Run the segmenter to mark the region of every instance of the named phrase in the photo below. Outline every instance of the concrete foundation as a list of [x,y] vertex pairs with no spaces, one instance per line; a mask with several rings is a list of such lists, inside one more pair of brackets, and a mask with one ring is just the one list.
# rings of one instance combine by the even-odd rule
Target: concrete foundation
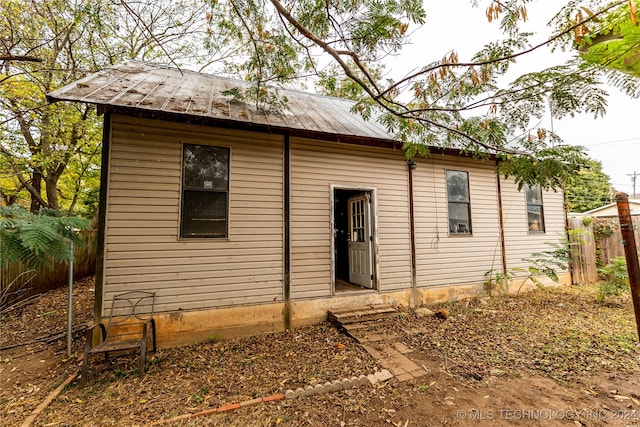
[[[269,304],[221,308],[202,311],[191,311],[156,314],[158,347],[171,347],[234,337],[281,331],[285,329],[285,302]],[[413,292],[415,306],[430,305],[442,302],[459,300],[488,295],[484,282],[463,285],[409,289],[390,292],[364,291],[359,293],[307,300],[290,301],[290,323],[293,328],[322,322],[326,320],[328,310],[344,307],[375,304],[388,304],[404,308],[409,307]],[[525,281],[521,280],[511,280],[507,287],[508,293],[513,294],[525,292],[538,287],[530,280]],[[566,285],[571,283],[569,274],[560,276],[560,283],[555,283],[550,280],[538,279],[546,286]],[[494,295],[499,294],[498,290],[493,290]]]

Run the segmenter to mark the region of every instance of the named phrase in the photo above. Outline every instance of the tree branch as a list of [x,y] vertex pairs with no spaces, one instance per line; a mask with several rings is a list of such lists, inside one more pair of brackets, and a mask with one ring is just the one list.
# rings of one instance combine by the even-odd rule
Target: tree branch
[[43,59],[39,58],[40,57],[21,55],[12,55],[8,54],[10,55],[0,55],[0,61],[11,61],[32,62],[43,62]]
[[[305,37],[310,40],[325,51],[329,55],[334,58],[343,69],[349,78],[353,80],[357,83],[373,98],[375,95],[367,85],[366,83],[359,78],[342,58],[338,51],[330,46],[329,44],[311,32],[296,20],[278,0],[270,0],[280,15]],[[378,93],[379,90],[374,81],[370,81],[372,85]]]
[[172,64],[183,74],[181,67],[176,64],[171,54],[169,54],[162,43],[159,41],[153,32],[139,14],[138,14],[129,6],[125,0],[121,0],[120,3],[137,21],[144,29],[151,38],[156,42],[158,46],[163,52],[167,57]]
[[452,68],[488,65],[500,62],[512,60],[541,48],[550,44],[579,27],[595,19],[599,16],[620,5],[627,3],[627,0],[618,0],[617,2],[610,5],[594,14],[575,24],[561,32],[538,44],[522,51],[502,57],[484,61],[476,62],[457,63],[453,64],[449,63],[444,64],[440,63],[409,75],[395,83],[386,89],[381,95],[385,95],[394,89],[420,76],[437,70],[443,68]]
[[37,190],[25,179],[20,170],[19,166],[15,163],[11,153],[0,145],[0,153],[4,154],[10,164],[11,168],[14,172],[20,183],[38,202],[42,206],[46,207],[53,208],[48,202],[44,200]]
[[[398,107],[406,109],[406,107],[382,96],[384,93],[388,93],[388,90],[382,93],[375,83],[370,87],[360,78],[356,75],[348,64],[343,59],[336,49],[334,49],[326,42],[314,34],[306,28],[292,16],[286,8],[281,4],[279,0],[270,0],[280,15],[303,35],[314,43],[332,57],[342,68],[347,76],[362,87],[365,92],[379,105],[385,110],[398,117],[402,117],[400,112],[389,107],[388,103],[393,104]],[[514,154],[526,154],[498,147],[494,147],[479,140],[455,128],[424,118],[414,118],[417,122],[424,126],[425,124],[436,127],[464,138],[488,150],[498,150],[505,153]]]

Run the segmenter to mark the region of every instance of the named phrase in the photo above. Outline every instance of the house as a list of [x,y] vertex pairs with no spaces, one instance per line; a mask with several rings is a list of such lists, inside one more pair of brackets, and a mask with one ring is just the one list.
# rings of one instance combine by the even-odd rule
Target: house
[[[578,215],[582,216],[601,217],[618,217],[617,203],[611,203],[582,213]],[[635,199],[628,199],[631,215],[640,215],[640,200]],[[569,213],[569,215],[578,216],[575,214]]]
[[[106,314],[112,295],[133,289],[157,291],[156,307],[159,345],[166,346],[188,343],[216,336],[279,330],[326,320],[327,310],[346,306],[387,303],[402,306],[413,306],[483,294],[486,271],[500,272],[527,265],[522,259],[566,235],[562,193],[530,188],[519,192],[513,181],[496,177],[495,160],[477,160],[460,154],[457,150],[436,150],[429,156],[408,162],[400,145],[380,125],[351,112],[351,101],[292,91],[282,92],[288,99],[288,109],[281,113],[259,110],[250,104],[231,100],[222,92],[246,86],[245,82],[145,63],[132,61],[103,70],[49,94],[49,100],[94,103],[104,118],[99,258],[96,281],[96,318]],[[539,229],[528,228],[535,219]]]

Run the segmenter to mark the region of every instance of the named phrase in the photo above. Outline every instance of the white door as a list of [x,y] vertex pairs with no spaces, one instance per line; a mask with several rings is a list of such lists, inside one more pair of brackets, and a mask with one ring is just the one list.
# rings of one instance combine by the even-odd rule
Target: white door
[[370,194],[366,194],[353,197],[348,200],[349,237],[348,242],[349,266],[349,282],[368,288],[373,288],[372,263],[372,243]]

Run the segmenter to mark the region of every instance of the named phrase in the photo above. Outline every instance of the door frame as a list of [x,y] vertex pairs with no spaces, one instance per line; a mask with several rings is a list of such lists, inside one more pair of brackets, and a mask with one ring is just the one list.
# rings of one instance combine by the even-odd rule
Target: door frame
[[329,230],[330,240],[330,252],[331,256],[330,269],[330,275],[331,295],[335,297],[336,293],[335,286],[336,272],[335,235],[334,237],[335,222],[335,190],[361,191],[369,193],[371,202],[371,224],[372,246],[371,250],[372,262],[372,271],[373,277],[372,288],[364,291],[379,291],[379,276],[378,235],[378,219],[377,196],[377,188],[369,186],[353,185],[330,184],[330,226]]

